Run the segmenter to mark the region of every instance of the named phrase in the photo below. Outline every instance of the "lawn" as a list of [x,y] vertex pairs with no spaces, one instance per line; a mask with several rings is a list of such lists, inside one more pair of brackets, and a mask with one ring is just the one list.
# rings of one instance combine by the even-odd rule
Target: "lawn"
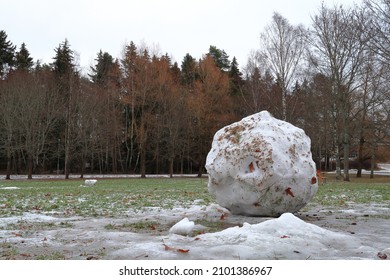
[[[84,180],[4,180],[0,181],[0,217],[20,215],[26,212],[42,213],[63,216],[120,217],[126,213],[129,209],[142,211],[145,207],[159,207],[163,209],[170,209],[174,207],[190,207],[195,200],[201,200],[207,205],[216,201],[208,194],[206,178],[150,178],[146,179],[100,179],[95,186],[83,187]],[[352,182],[344,182],[331,179],[325,184],[319,186],[319,191],[305,209],[318,205],[337,208],[349,203],[364,204],[380,204],[390,208],[390,177],[380,177],[371,179],[365,178],[352,178]]]
[[176,206],[186,207],[192,204],[194,200],[202,199],[207,204],[213,201],[207,190],[207,180],[203,178],[193,178],[189,179],[179,178],[172,179],[164,178],[154,178],[150,179],[100,179],[95,186],[83,187],[84,180],[22,180],[0,181],[0,217],[19,215],[25,212],[35,212],[65,216],[99,216],[118,217],[130,209],[135,210],[141,210],[145,207],[159,207],[166,209]]
[[[222,248],[233,237],[227,236],[218,237],[223,229],[242,227],[244,222],[255,225],[270,219],[269,218],[228,215],[223,209],[217,206],[208,191],[206,178],[170,178],[122,179],[99,179],[95,186],[85,187],[82,180],[0,180],[0,259],[129,259],[136,258],[165,259],[187,257],[173,255],[163,249],[165,242],[169,242],[179,248],[187,248],[189,243],[200,239],[205,242],[207,250],[214,246],[216,241],[222,238]],[[320,185],[318,193],[309,204],[295,214],[305,222],[327,229],[359,237],[363,245],[372,247],[373,252],[365,252],[364,257],[376,258],[376,248],[381,250],[388,247],[387,233],[390,226],[390,177],[379,177],[373,180],[365,178],[357,179],[353,177],[352,182],[335,181],[329,175],[327,184]],[[170,228],[186,215],[199,227],[188,237],[177,237],[167,234]],[[318,258],[347,258],[357,254],[348,247],[344,249],[328,253],[325,249]],[[285,252],[286,246],[280,249],[280,258],[305,258],[290,252]],[[203,250],[193,246],[191,258],[203,258]],[[260,254],[255,249],[256,254],[248,258],[272,258],[267,250]],[[257,233],[265,243],[272,239],[269,235]],[[221,254],[216,251],[216,258],[230,258],[225,253]],[[255,238],[255,244],[245,245],[251,247],[263,244]],[[302,244],[291,238],[291,242],[300,248]]]

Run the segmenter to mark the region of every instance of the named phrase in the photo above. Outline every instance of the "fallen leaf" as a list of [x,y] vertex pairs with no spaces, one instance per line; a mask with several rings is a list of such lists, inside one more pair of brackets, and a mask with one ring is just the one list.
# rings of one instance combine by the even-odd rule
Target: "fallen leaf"
[[165,244],[163,244],[164,246],[165,251],[175,251],[181,253],[187,253],[191,250],[187,249],[179,249],[171,247]]
[[229,214],[225,213],[220,216],[220,220],[225,220],[225,219],[228,215]]
[[255,169],[254,170],[254,165],[252,161],[249,165],[249,172],[252,173]]
[[172,249],[172,248],[165,244],[163,244],[164,246],[165,251],[173,250]]
[[188,253],[189,251],[189,249],[177,249],[178,252],[183,253]]
[[289,236],[285,235],[284,235],[279,238],[284,238],[282,239],[287,238],[291,238]]
[[380,252],[378,252],[377,256],[379,257],[377,258],[383,259],[387,259],[387,254]]
[[290,196],[294,197],[294,195],[292,191],[291,192],[291,187],[287,187],[289,188],[286,188],[284,192],[285,192],[286,195],[290,195]]

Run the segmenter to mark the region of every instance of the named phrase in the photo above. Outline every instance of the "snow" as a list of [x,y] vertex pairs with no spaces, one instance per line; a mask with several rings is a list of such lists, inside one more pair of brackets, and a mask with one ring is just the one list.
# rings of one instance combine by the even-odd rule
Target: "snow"
[[185,235],[189,235],[193,230],[195,226],[195,224],[193,221],[189,221],[188,217],[184,218],[180,221],[170,228],[169,233],[174,234]]
[[[224,208],[216,204],[204,205],[202,200],[197,200],[188,208],[163,209],[158,207],[151,207],[141,211],[129,210],[127,218],[56,217],[42,214],[26,213],[22,216],[0,218],[0,241],[16,244],[26,251],[32,254],[38,250],[53,250],[53,252],[67,252],[67,257],[73,259],[86,259],[86,252],[92,254],[104,251],[98,258],[113,260],[126,259],[175,260],[238,260],[273,259],[302,260],[312,259],[333,260],[374,260],[386,257],[390,260],[390,239],[388,235],[390,228],[390,220],[364,217],[370,209],[358,207],[352,209],[340,209],[331,214],[326,210],[315,209],[300,214],[284,213],[279,218],[251,217],[234,215]],[[156,231],[141,232],[109,230],[105,227],[109,224],[115,225],[145,222],[156,223],[157,227]],[[202,233],[207,227],[206,221],[219,222],[227,227],[216,232]],[[19,225],[29,229],[35,222],[39,225],[35,230],[25,231],[12,228],[12,225]],[[71,225],[64,228],[52,226],[43,230],[37,230],[46,223]],[[169,225],[166,230],[157,230],[161,225]],[[382,207],[382,213],[388,215],[390,210]]]
[[219,204],[236,214],[277,217],[286,212],[295,212],[304,207],[316,193],[318,188],[315,165],[311,152],[311,140],[303,130],[289,123],[275,118],[266,110],[243,119],[219,130],[214,136],[211,149],[207,156],[206,166],[209,176],[208,188]]
[[16,190],[21,188],[18,187],[1,187],[0,189],[7,190]]
[[95,179],[86,179],[84,183],[84,186],[88,187],[90,186],[94,186],[97,182],[97,180]]

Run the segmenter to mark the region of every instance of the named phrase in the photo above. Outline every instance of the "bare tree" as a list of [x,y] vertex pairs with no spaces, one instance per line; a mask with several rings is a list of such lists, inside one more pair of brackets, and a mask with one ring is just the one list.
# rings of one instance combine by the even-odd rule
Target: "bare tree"
[[390,32],[389,28],[390,24],[390,0],[364,0],[364,7],[372,13],[372,17],[370,21],[372,27],[368,30],[368,34],[370,38],[371,44],[373,51],[381,56],[383,62],[389,65],[390,63]]
[[297,78],[298,70],[305,48],[305,32],[302,26],[293,26],[283,17],[279,13],[274,13],[271,24],[266,27],[264,32],[261,35],[261,42],[262,46],[260,51],[260,55],[274,77],[279,83],[282,90],[282,116],[285,121],[287,118],[287,96]]
[[[344,168],[344,180],[349,181],[350,130],[351,126],[351,101],[352,94],[359,86],[358,76],[363,62],[364,52],[367,48],[368,38],[364,32],[365,16],[363,10],[353,9],[344,9],[341,5],[340,7],[328,8],[323,4],[318,13],[313,19],[312,32],[310,40],[313,52],[311,57],[311,61],[317,68],[320,72],[331,79],[332,88],[330,97],[333,101],[335,124],[337,119],[341,119],[341,127],[334,127],[335,142],[341,144],[343,148]],[[336,151],[337,163],[337,178],[341,177],[340,162],[340,151]]]
[[12,74],[7,82],[9,88],[2,95],[4,99],[4,104],[7,108],[4,123],[7,130],[7,144],[13,143],[13,149],[7,149],[7,157],[9,158],[13,151],[17,149],[26,155],[28,179],[32,179],[33,167],[39,163],[39,158],[47,148],[49,135],[53,129],[58,117],[59,106],[57,90],[53,82],[51,73],[40,72],[32,73],[23,71]]

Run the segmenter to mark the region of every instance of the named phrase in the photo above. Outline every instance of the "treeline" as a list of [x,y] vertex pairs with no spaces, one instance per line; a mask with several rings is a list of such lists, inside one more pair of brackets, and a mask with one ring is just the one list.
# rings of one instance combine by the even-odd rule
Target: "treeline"
[[321,6],[315,16],[311,27],[294,26],[276,12],[262,34],[260,49],[252,52],[246,65],[240,70],[235,56],[231,60],[224,50],[213,46],[199,60],[187,54],[180,63],[172,62],[170,56],[152,52],[150,48],[130,42],[124,49],[122,57],[116,59],[106,52],[99,52],[88,76],[82,75],[74,58],[74,51],[67,39],[56,47],[52,64],[34,62],[25,44],[18,49],[8,38],[5,31],[0,31],[0,168],[10,179],[12,174],[27,173],[30,179],[34,173],[62,173],[67,179],[71,173],[135,173],[144,177],[148,174],[203,173],[206,156],[210,149],[212,138],[217,130],[248,115],[264,110],[270,111],[275,117],[284,119],[304,129],[312,140],[312,153],[319,169],[336,169],[339,177],[344,166],[344,180],[349,180],[349,159],[354,156],[357,169],[362,170],[368,159],[374,164],[376,159],[386,160],[390,121],[389,116],[389,15],[390,1],[372,1],[350,8]]

